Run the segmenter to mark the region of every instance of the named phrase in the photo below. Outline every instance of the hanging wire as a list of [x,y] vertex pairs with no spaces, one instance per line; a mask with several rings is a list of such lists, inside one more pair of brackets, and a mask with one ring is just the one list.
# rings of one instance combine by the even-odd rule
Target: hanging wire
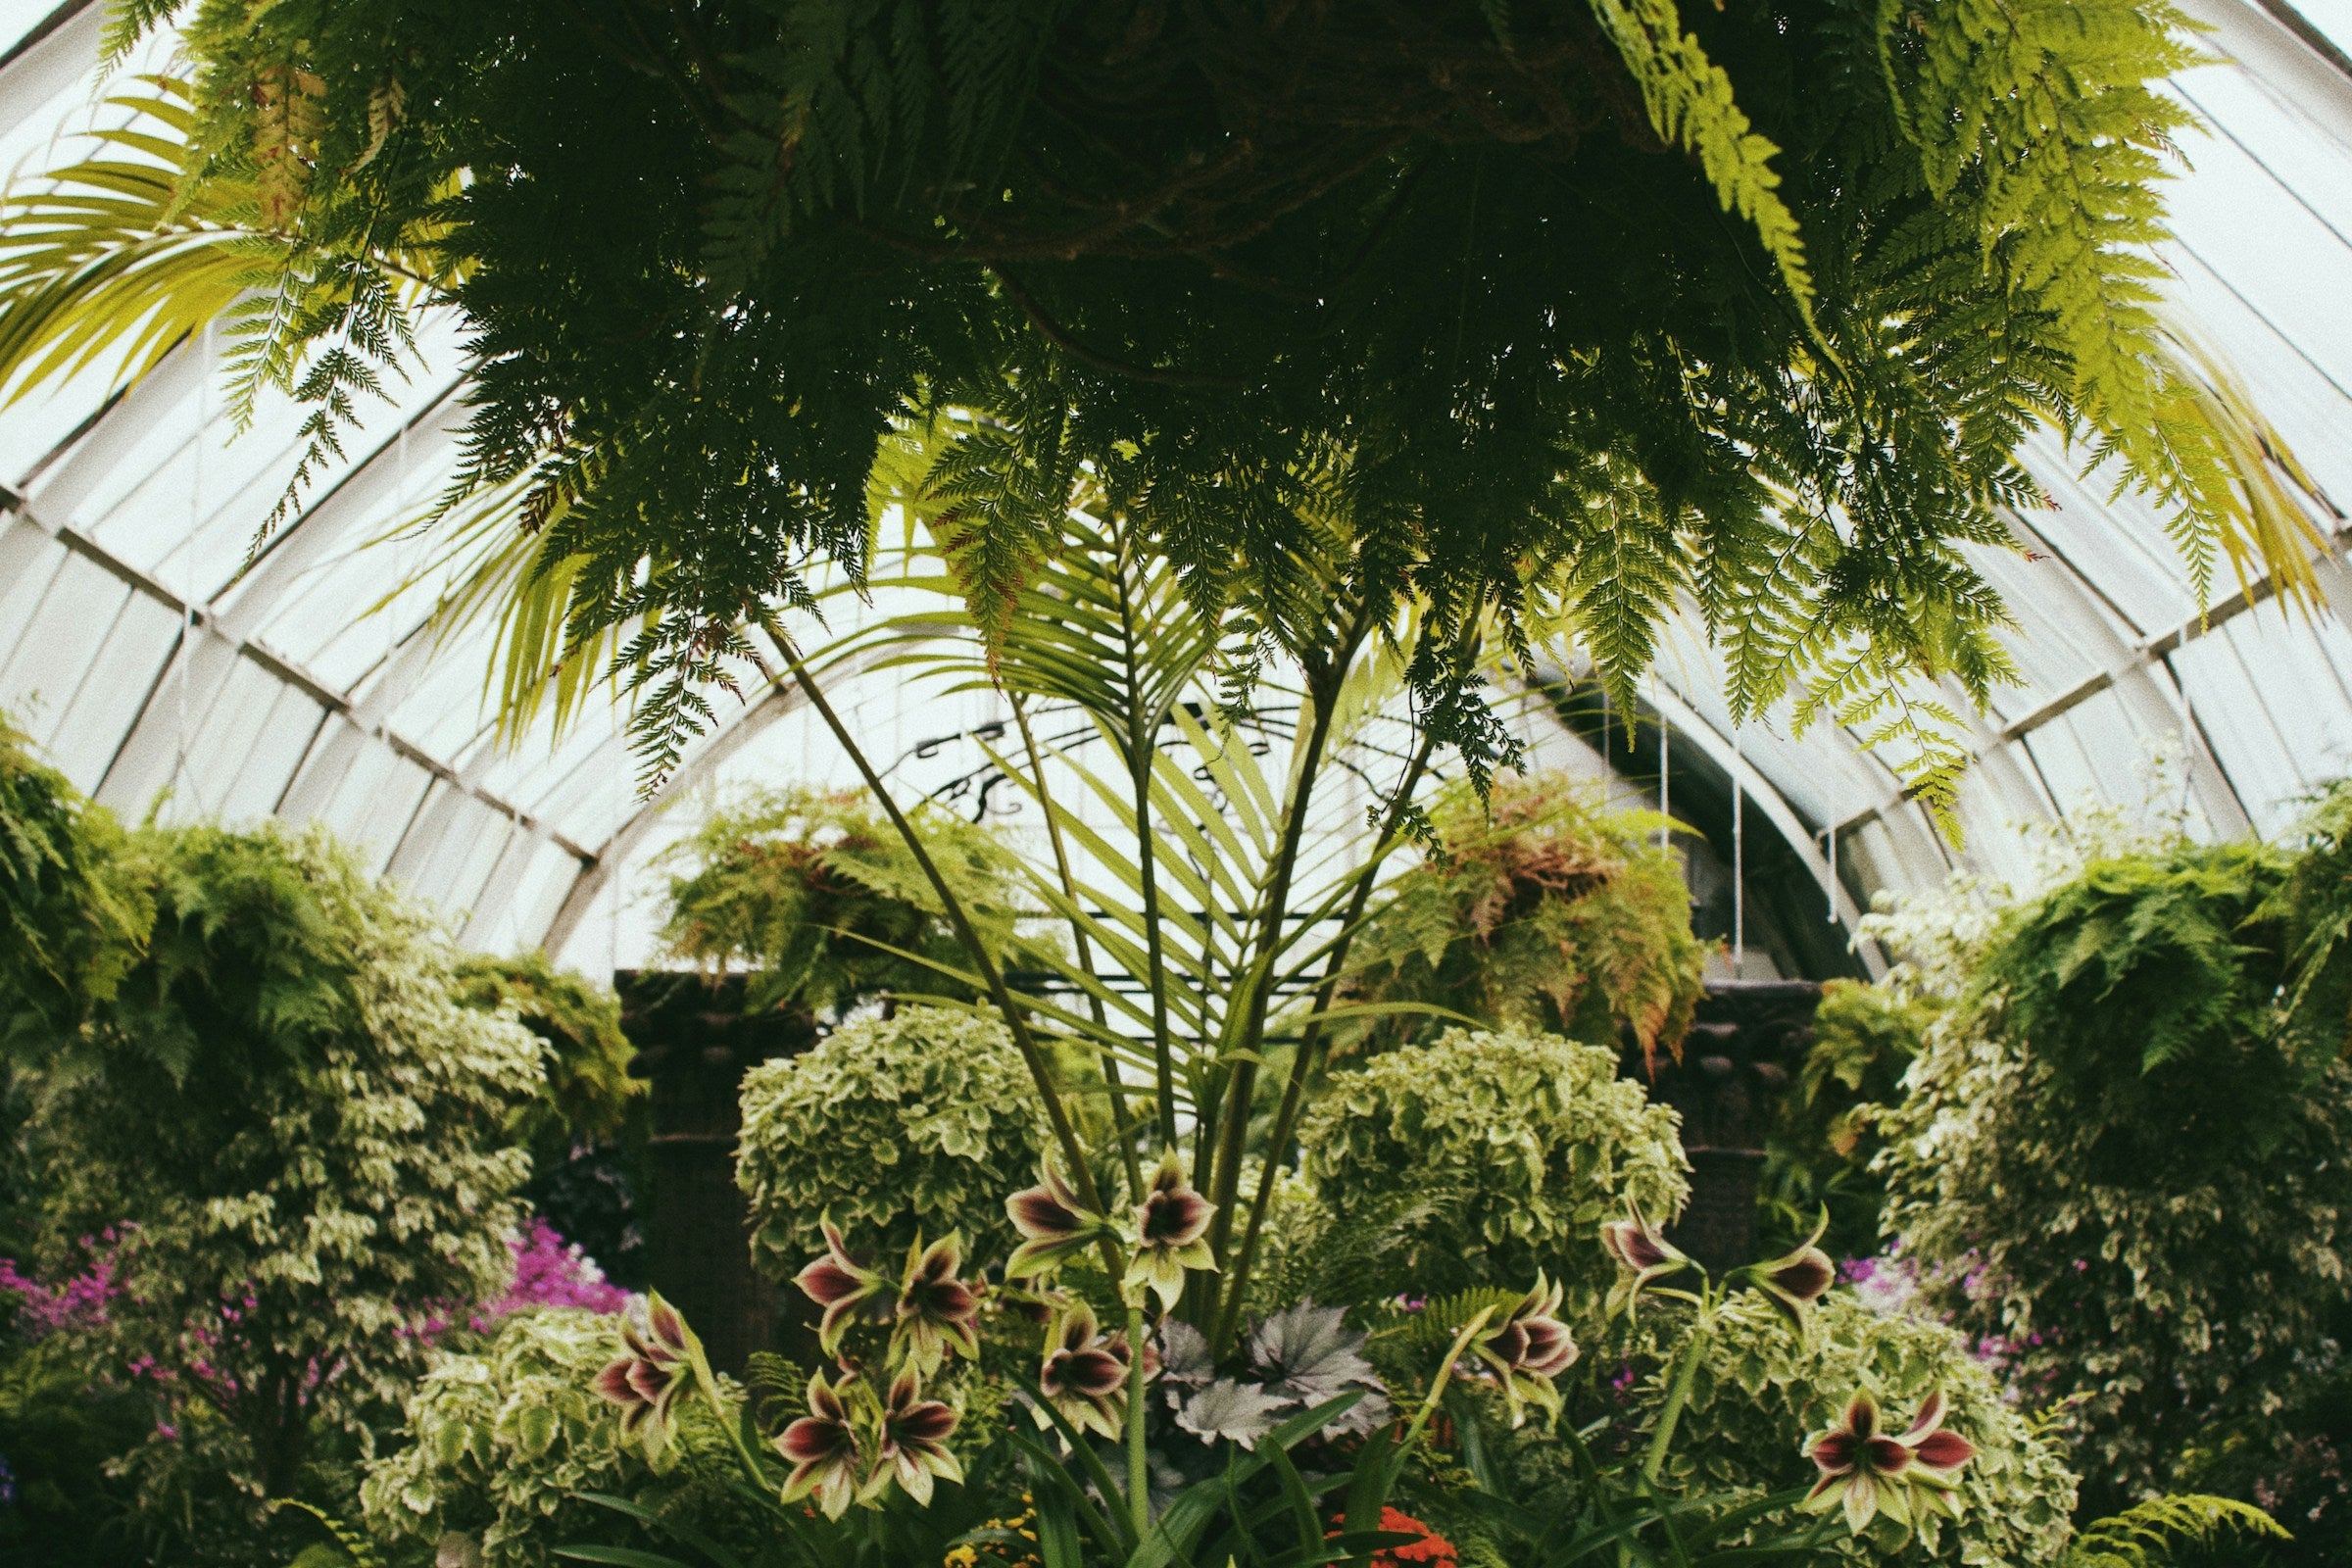
[[1839,833],[1837,825],[1834,821],[1825,830],[1827,845],[1828,884],[1826,892],[1826,922],[1832,925],[1838,924],[1838,858]]
[[1733,957],[1734,978],[1742,977],[1744,968],[1743,759],[1740,728],[1736,719],[1734,729],[1733,808],[1734,953]]
[[2178,809],[2184,817],[2190,805],[2198,752],[2191,689],[2186,667],[2186,655],[2190,641],[2198,629],[2196,622],[2191,622],[2184,630],[2174,656],[2174,673],[2180,697],[2181,736],[2181,792]]
[[608,974],[617,980],[622,901],[622,874],[624,859],[620,852],[621,830],[626,813],[628,754],[621,729],[619,701],[611,704],[613,757],[612,774],[612,814],[604,852],[609,858],[608,879],[611,896],[610,903]]
[[1655,682],[1653,676],[1653,705],[1659,712],[1659,813],[1662,820],[1659,832],[1659,849],[1669,849],[1671,830],[1670,798],[1670,743],[1671,727],[1666,721],[1663,708],[1657,704],[1655,697]]
[[[409,421],[404,417],[395,433],[395,475],[393,556],[394,582],[406,581],[409,552],[407,508],[409,503],[411,480],[409,441]],[[390,661],[398,646],[397,618],[387,612],[383,617],[384,635],[384,660]]]
[[1610,746],[1611,720],[1610,701],[1607,686],[1603,684],[1600,691],[1601,712],[1601,740],[1600,753],[1603,770],[1604,807],[1613,807],[1613,763]]

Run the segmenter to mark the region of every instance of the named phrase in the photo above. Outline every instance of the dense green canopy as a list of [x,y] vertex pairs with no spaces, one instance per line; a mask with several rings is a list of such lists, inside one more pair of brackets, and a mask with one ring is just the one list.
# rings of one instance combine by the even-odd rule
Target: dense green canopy
[[[456,300],[478,357],[464,488],[518,487],[577,639],[651,617],[623,654],[655,695],[639,721],[657,765],[673,755],[753,607],[794,603],[815,559],[861,566],[877,448],[915,412],[976,410],[927,482],[942,535],[986,628],[1053,548],[1079,484],[1173,562],[1201,608],[1321,594],[1337,577],[1422,604],[1441,627],[1559,608],[1622,693],[1651,656],[1655,623],[1687,592],[1725,641],[1740,711],[1800,690],[1798,710],[1885,728],[1932,789],[1950,760],[1931,712],[1895,696],[1907,672],[1952,672],[1975,694],[2002,676],[1997,602],[1956,547],[2007,539],[1997,509],[2033,497],[2016,447],[2043,419],[2120,453],[2174,505],[2200,573],[2237,506],[2220,445],[2192,416],[2152,315],[2158,157],[2182,113],[2151,83],[2189,59],[2173,8],[2115,0],[1774,0],[1678,11],[1672,0],[1165,5],[1164,0],[581,0],[565,2],[207,0],[182,18],[196,65],[192,151],[172,214],[282,242],[270,287],[245,306],[241,373],[303,384],[323,451],[424,297]],[[182,8],[135,0],[119,43]],[[1415,674],[1428,697],[1453,676],[1433,657]]]

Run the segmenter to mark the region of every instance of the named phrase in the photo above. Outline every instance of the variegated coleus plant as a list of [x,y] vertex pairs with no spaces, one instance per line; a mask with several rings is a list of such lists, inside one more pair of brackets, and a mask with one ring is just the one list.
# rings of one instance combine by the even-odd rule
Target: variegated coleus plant
[[[834,1364],[809,1375],[803,1412],[762,1442],[729,1414],[738,1463],[780,1517],[838,1520],[858,1506],[930,1505],[938,1483],[963,1479],[952,1441],[962,1416],[932,1386],[980,1352],[984,1308],[995,1295],[1043,1327],[1036,1359],[1017,1396],[1037,1430],[1006,1435],[1032,1457],[1032,1485],[1060,1488],[1040,1509],[1071,1526],[1046,1554],[1049,1568],[1076,1568],[1105,1551],[1122,1560],[1180,1522],[1198,1538],[1230,1506],[1232,1529],[1250,1529],[1235,1487],[1269,1466],[1296,1481],[1290,1449],[1318,1438],[1317,1458],[1352,1467],[1315,1486],[1342,1496],[1336,1548],[1368,1556],[1384,1543],[1375,1526],[1404,1455],[1421,1437],[1451,1380],[1479,1379],[1499,1395],[1514,1427],[1538,1411],[1556,1424],[1563,1405],[1558,1380],[1581,1355],[1549,1279],[1467,1315],[1415,1398],[1383,1385],[1344,1308],[1302,1300],[1257,1320],[1223,1357],[1179,1310],[1187,1273],[1209,1265],[1200,1243],[1211,1209],[1170,1155],[1127,1214],[1095,1211],[1050,1167],[1005,1205],[1020,1239],[997,1282],[967,1277],[960,1238],[914,1244],[897,1271],[880,1268],[827,1221],[824,1250],[796,1282],[820,1311],[819,1348]],[[1653,1530],[1688,1550],[1708,1513],[1702,1499],[1661,1497],[1658,1478],[1715,1316],[1732,1290],[1752,1288],[1803,1333],[1835,1271],[1814,1243],[1714,1281],[1633,1206],[1598,1238],[1620,1268],[1609,1310],[1631,1314],[1644,1298],[1681,1301],[1692,1310],[1647,1447],[1636,1467],[1593,1471],[1595,1484],[1619,1489],[1634,1540]],[[1935,1509],[1953,1510],[1954,1481],[1975,1453],[1935,1396],[1895,1435],[1867,1389],[1851,1391],[1842,1419],[1805,1441],[1815,1479],[1774,1501],[1822,1517],[1777,1544],[1793,1555],[1815,1550],[1839,1521],[1857,1536],[1880,1515],[1905,1524]],[[660,1452],[680,1400],[698,1389],[727,1413],[707,1359],[677,1312],[654,1297],[624,1328],[624,1352],[596,1382],[650,1452]],[[1091,1293],[1060,1277],[1081,1260],[1103,1271]],[[1105,1325],[1096,1303],[1110,1281],[1125,1321]]]

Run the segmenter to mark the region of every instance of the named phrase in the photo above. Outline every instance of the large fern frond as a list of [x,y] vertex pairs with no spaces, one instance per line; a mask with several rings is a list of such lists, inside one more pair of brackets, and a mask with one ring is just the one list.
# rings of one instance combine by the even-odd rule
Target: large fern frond
[[2124,1512],[2089,1524],[2076,1536],[2064,1559],[2064,1568],[2171,1568],[2181,1546],[2211,1547],[2238,1540],[2288,1540],[2290,1534],[2262,1509],[2229,1498],[2203,1494],[2177,1494],[2150,1499]]

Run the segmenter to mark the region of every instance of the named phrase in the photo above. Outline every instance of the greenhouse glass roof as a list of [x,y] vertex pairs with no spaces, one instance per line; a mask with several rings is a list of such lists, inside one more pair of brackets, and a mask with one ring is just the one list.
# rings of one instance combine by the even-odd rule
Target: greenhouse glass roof
[[[441,589],[425,540],[404,529],[450,474],[466,368],[452,321],[427,331],[421,372],[369,414],[365,438],[295,517],[254,545],[298,452],[296,410],[265,406],[242,432],[220,401],[220,341],[189,340],[126,394],[114,395],[105,366],[0,413],[0,709],[13,712],[74,781],[122,813],[320,821],[453,917],[468,944],[496,950],[541,946],[588,969],[643,961],[651,945],[653,859],[715,792],[737,781],[852,783],[849,766],[788,693],[751,686],[653,798],[640,798],[618,719],[599,710],[568,733],[500,743],[484,692],[489,631],[443,637],[425,624]],[[2305,619],[2221,579],[2205,612],[2156,517],[2049,438],[2034,454],[2051,506],[2012,519],[2023,554],[1987,553],[1982,565],[2011,605],[2021,675],[1974,727],[1975,761],[1963,791],[1964,850],[1943,842],[1886,763],[1830,726],[1794,738],[1774,722],[1731,726],[1711,650],[1687,618],[1659,659],[1631,752],[1610,750],[1611,791],[1667,804],[1696,830],[1692,886],[1721,933],[1741,927],[1750,972],[1849,968],[1844,936],[1874,894],[1931,884],[1961,863],[2001,874],[2024,853],[2024,826],[2158,796],[2202,834],[2280,833],[2310,789],[2352,765],[2352,574],[2343,563],[2352,464],[2352,0],[2192,0],[2223,62],[2183,74],[2174,86],[2204,122],[2169,193],[2180,239],[2163,254],[2182,310],[2226,359],[2318,483],[2308,510],[2329,548],[2318,578],[2328,612]],[[100,6],[0,3],[0,168],[46,168],[109,113],[94,78]],[[850,720],[909,792],[944,791],[987,810],[985,737],[1002,715],[986,692],[935,701],[885,669],[843,686]],[[1540,759],[1598,773],[1610,715],[1563,670],[1557,683],[1519,695],[1517,723]],[[1745,898],[1728,900],[1732,865],[1744,872]]]

